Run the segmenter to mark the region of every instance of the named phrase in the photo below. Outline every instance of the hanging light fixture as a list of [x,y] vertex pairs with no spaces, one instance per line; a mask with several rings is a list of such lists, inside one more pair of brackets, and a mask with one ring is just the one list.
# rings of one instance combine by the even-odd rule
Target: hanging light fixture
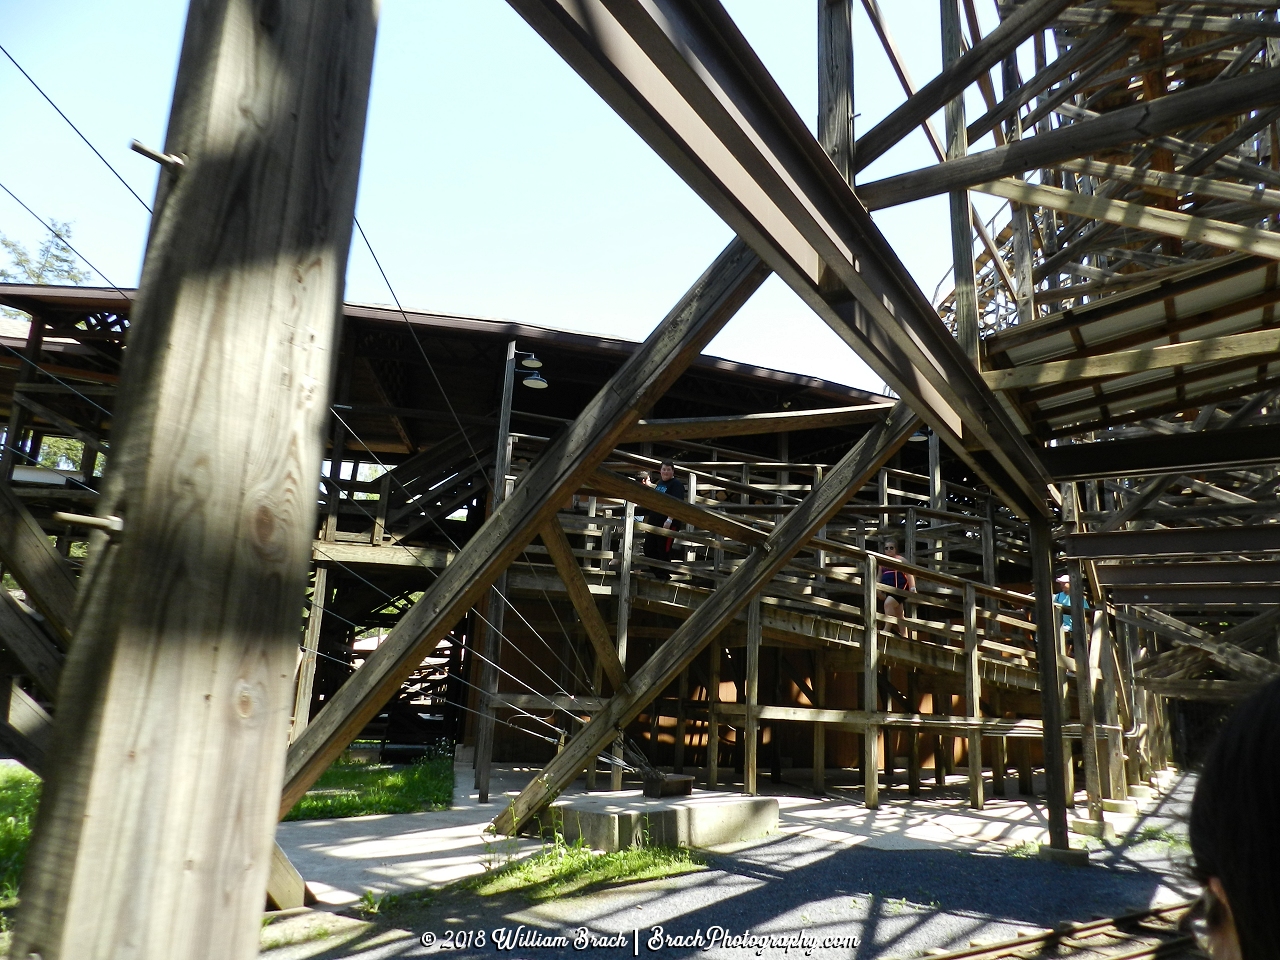
[[523,382],[524,386],[534,389],[546,389],[549,385],[547,381],[538,373],[535,371],[524,377]]
[[523,358],[520,362],[521,366],[528,369],[535,370],[540,369],[543,365],[542,361],[537,358],[532,352],[527,354],[522,354]]

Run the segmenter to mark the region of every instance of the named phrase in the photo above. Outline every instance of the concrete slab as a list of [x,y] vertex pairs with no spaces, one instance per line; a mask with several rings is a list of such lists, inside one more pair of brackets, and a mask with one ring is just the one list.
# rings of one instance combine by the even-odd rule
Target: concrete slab
[[1103,811],[1134,816],[1138,814],[1138,806],[1136,802],[1132,800],[1109,799],[1103,798],[1101,802]]
[[647,798],[635,790],[570,796],[551,806],[554,825],[569,842],[581,839],[593,848],[610,852],[634,846],[709,847],[766,837],[778,831],[779,807],[777,799],[770,797],[750,797],[720,792],[696,791],[689,797]]

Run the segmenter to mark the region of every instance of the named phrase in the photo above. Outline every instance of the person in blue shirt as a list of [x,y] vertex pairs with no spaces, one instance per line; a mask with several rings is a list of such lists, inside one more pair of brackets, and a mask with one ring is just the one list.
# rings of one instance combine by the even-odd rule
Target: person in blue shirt
[[[1054,603],[1063,609],[1061,620],[1063,631],[1067,635],[1068,655],[1072,655],[1071,650],[1074,642],[1073,625],[1073,618],[1071,614],[1072,599],[1068,591],[1070,579],[1068,575],[1064,574],[1056,578],[1059,590],[1054,596]],[[1090,607],[1087,598],[1083,598],[1083,609],[1087,611]]]
[[[653,487],[657,492],[666,494],[682,501],[686,495],[686,487],[675,475],[674,464],[672,460],[663,460],[660,467],[658,481],[656,485],[648,473],[644,474],[642,481],[645,485]],[[644,555],[651,559],[670,562],[674,538],[656,533],[646,533],[644,544]],[[671,518],[653,510],[646,510],[644,519],[648,525],[673,530],[674,522]],[[661,568],[654,568],[652,572],[655,578],[661,580],[670,580],[671,575],[668,570]]]

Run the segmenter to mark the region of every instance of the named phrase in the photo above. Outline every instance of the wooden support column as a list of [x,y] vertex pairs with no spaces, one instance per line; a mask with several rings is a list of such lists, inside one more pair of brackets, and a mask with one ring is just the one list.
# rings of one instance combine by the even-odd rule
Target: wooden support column
[[[949,192],[955,288],[955,334],[963,350],[977,368],[981,367],[978,306],[973,255],[973,235],[972,212],[967,190],[960,189]],[[968,148],[963,92],[945,104],[946,161],[966,157]],[[961,32],[958,0],[940,0],[943,56],[944,69],[956,63],[961,57]]]
[[818,0],[818,77],[819,105],[817,129],[819,143],[845,179],[852,185],[854,174],[853,156],[854,146],[854,90],[852,22],[852,0]]
[[1121,726],[1120,700],[1122,695],[1118,683],[1117,661],[1107,608],[1102,608],[1095,614],[1094,641],[1100,668],[1104,724],[1108,725],[1105,765],[1107,772],[1108,798],[1122,800],[1127,798],[1127,779],[1125,775],[1123,740]]
[[[973,719],[980,717],[981,679],[979,665],[979,652],[977,626],[977,602],[975,586],[967,582],[964,587],[963,606],[965,657],[965,701],[966,717]],[[982,738],[980,730],[968,734],[968,759],[970,806],[981,811],[984,805],[982,770]]]
[[[908,791],[910,796],[915,797],[920,796],[921,780],[921,763],[920,750],[921,736],[916,730],[909,730],[907,734],[909,738],[908,755]],[[920,713],[919,671],[917,668],[910,668],[908,674],[907,696],[908,700],[908,713]]]
[[720,740],[718,708],[721,677],[722,646],[718,640],[709,647],[708,724],[706,765],[707,769],[707,789],[716,789],[719,784],[719,752]]
[[20,957],[161,960],[202,955],[235,958],[257,957],[293,695],[293,676],[316,516],[321,440],[358,179],[376,26],[375,3],[303,0],[263,12],[220,0],[192,6],[181,53],[165,152],[186,158],[180,172],[162,172],[113,424],[113,444],[97,513],[124,518],[122,531],[94,533],[54,724],[51,764],[23,879],[22,904],[11,950]]
[[757,593],[750,601],[747,607],[747,630],[745,691],[746,711],[744,741],[744,793],[752,797],[758,793],[758,742],[759,738],[758,699],[761,634],[761,618],[760,599]]
[[1041,687],[1043,740],[1047,786],[1047,814],[1051,846],[1060,849],[1069,849],[1066,817],[1062,725],[1061,681],[1053,601],[1052,542],[1048,519],[1034,514],[1028,522],[1034,596],[1035,600],[1036,644]]
[[[992,751],[993,795],[1003,797],[1007,796],[1006,776],[1008,764],[1007,747],[1008,738],[1004,736],[997,736],[992,739]],[[993,706],[993,712],[997,718],[1004,718],[1000,691],[990,692],[989,696]]]
[[[813,726],[813,789],[820,794],[825,791],[826,750],[825,745],[825,724],[816,721]],[[813,652],[813,673],[812,680],[815,699],[814,706],[823,709],[826,705],[826,657],[824,648],[818,647]]]
[[314,571],[312,596],[305,628],[302,656],[298,666],[292,725],[290,731],[289,741],[293,742],[305,730],[310,718],[314,679],[321,634],[321,629],[327,598],[327,565],[317,564]]
[[[1010,203],[1013,249],[1015,299],[1019,324],[1029,324],[1036,316],[1034,293],[1034,248],[1032,234],[1031,208],[1019,203]],[[1002,78],[1004,95],[1009,98],[1019,86],[1016,55],[1012,54],[1002,62]],[[1006,124],[1006,142],[1011,143],[1021,140],[1022,133],[1020,112],[1015,111]]]
[[685,749],[685,741],[687,733],[687,709],[686,705],[689,692],[689,671],[687,667],[680,674],[678,684],[676,721],[673,756],[673,771],[681,775],[684,771]]
[[1078,704],[1082,726],[1082,752],[1086,786],[1087,803],[1090,819],[1103,820],[1101,802],[1102,795],[1100,781],[1094,691],[1095,677],[1091,655],[1091,629],[1084,605],[1084,579],[1079,561],[1070,561],[1068,565],[1072,606],[1073,644]]
[[[11,404],[10,415],[4,437],[4,447],[0,454],[0,482],[9,483],[15,466],[28,463],[30,459],[22,453],[22,437],[28,417],[27,411],[22,404],[15,402]],[[15,390],[21,385],[35,380],[43,342],[44,322],[38,315],[32,315],[27,341],[22,354],[22,360],[16,377]]]
[[[491,772],[500,666],[507,592],[507,573],[505,568],[495,580],[489,592],[488,621],[482,651],[480,716],[478,717],[475,755],[475,785],[480,803],[489,803]],[[491,515],[497,511],[507,497],[512,447],[510,427],[516,359],[516,344],[515,340],[507,342],[495,450],[495,458],[491,497]],[[551,517],[549,523],[558,521]]]
[[[868,554],[864,561],[863,584],[863,616],[864,620],[863,649],[863,710],[870,714],[878,710],[879,643],[878,616],[878,568],[876,558]],[[863,733],[864,803],[868,809],[878,809],[879,725],[868,724]]]
[[[625,677],[628,648],[632,579],[632,565],[634,550],[635,504],[629,501],[625,505],[622,541],[622,557],[619,570],[616,627],[616,648],[618,665]],[[614,760],[610,768],[610,782],[612,791],[622,790],[623,781],[623,734],[619,732],[613,744],[612,752]],[[615,688],[615,695],[620,688]]]

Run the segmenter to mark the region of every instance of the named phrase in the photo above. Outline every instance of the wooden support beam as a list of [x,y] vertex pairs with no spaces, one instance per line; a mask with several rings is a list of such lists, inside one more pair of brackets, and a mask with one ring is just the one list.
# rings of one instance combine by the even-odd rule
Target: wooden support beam
[[1072,0],[1028,0],[1001,21],[1000,25],[966,54],[950,63],[937,76],[860,138],[855,147],[856,168],[860,171],[885,153],[925,120],[963,93],[970,84],[1013,51],[1029,36],[1050,21],[1069,5]]
[[758,595],[750,600],[747,606],[747,631],[745,675],[744,770],[744,793],[749,796],[758,795],[759,701],[759,678],[761,635],[760,610],[760,600]]
[[[877,557],[869,554],[864,558],[863,577],[863,612],[864,630],[862,646],[862,710],[868,714],[878,713],[880,639],[878,585],[879,575]],[[863,732],[863,748],[864,804],[868,809],[878,809],[879,773],[879,749],[880,729],[869,725]]]
[[55,698],[63,664],[64,656],[44,630],[19,604],[7,589],[0,587],[0,644],[11,653],[43,694],[51,700]]
[[1117,612],[1117,617],[1135,625],[1152,630],[1177,643],[1202,650],[1214,660],[1246,679],[1262,682],[1280,677],[1280,665],[1232,644],[1209,638],[1200,631],[1194,631],[1176,618],[1164,613],[1144,606],[1132,605]]
[[876,424],[833,468],[804,501],[775,527],[768,540],[748,556],[713,594],[646,661],[631,678],[631,691],[615,695],[604,710],[591,720],[493,823],[498,832],[513,834],[549,803],[577,774],[583,763],[613,738],[615,730],[630,722],[656,693],[666,687],[691,660],[749,603],[751,598],[783,568],[815,533],[837,513],[849,497],[864,485],[913,432],[919,420],[905,403],[899,403],[884,424]]
[[1160,696],[1178,699],[1234,703],[1248,699],[1264,687],[1264,683],[1253,681],[1191,679],[1171,679],[1140,676],[1134,678],[1135,686]]
[[626,675],[618,656],[607,624],[601,614],[587,582],[558,519],[553,517],[542,529],[541,538],[565,586],[598,660],[615,691],[626,685]]
[[[966,653],[965,664],[965,706],[966,716],[971,719],[981,719],[981,678],[978,662],[977,597],[973,585],[965,586],[963,601],[964,640]],[[984,806],[984,787],[982,775],[982,734],[979,730],[968,735],[968,756],[969,804],[974,809],[981,810]]]
[[[1137,29],[1167,32],[1184,30],[1225,33],[1256,37],[1280,37],[1280,25],[1273,21],[1261,20],[1251,17],[1233,17],[1208,15],[1201,11],[1180,13],[1162,11],[1136,19],[1131,26]],[[1115,17],[1111,10],[1075,8],[1061,11],[1056,18],[1060,23],[1074,25],[1097,25],[1109,23]]]
[[81,427],[65,416],[15,389],[13,396],[13,402],[24,407],[32,413],[66,433],[73,438],[79,440],[89,448],[104,454],[109,453],[109,449],[96,435]]
[[1257,356],[1262,364],[1280,354],[1280,329],[1264,329],[1185,342],[1119,351],[1114,353],[1018,366],[1012,369],[983,371],[983,378],[993,390],[1025,389],[1092,379],[1121,377],[1156,369],[1215,362]]
[[711,790],[717,789],[719,784],[719,754],[720,738],[719,725],[721,669],[723,650],[721,643],[716,638],[709,647],[708,715],[707,752],[706,764],[707,770],[707,787]]
[[1048,522],[1034,515],[1029,522],[1029,547],[1031,555],[1033,588],[1035,597],[1036,645],[1040,676],[1044,751],[1047,786],[1047,812],[1051,847],[1068,850],[1069,842],[1067,830],[1064,775],[1065,767],[1062,732],[1061,668],[1059,664],[1053,596],[1052,538]]
[[315,673],[328,591],[327,587],[328,569],[326,565],[317,564],[314,569],[311,601],[305,627],[302,656],[298,666],[293,715],[289,738],[291,743],[299,737],[309,723]]
[[784,411],[720,417],[641,420],[624,435],[623,442],[671,441],[692,439],[758,435],[844,426],[873,422],[884,417],[892,407],[891,403],[876,403],[859,406],[830,408],[802,411]]
[[1151,206],[1083,194],[1009,178],[974,184],[974,190],[1022,203],[1061,211],[1072,215],[1226,249],[1280,260],[1280,237],[1268,231]]
[[[1094,154],[1130,143],[1147,140],[1250,109],[1280,104],[1280,87],[1267,69],[1127,107],[956,160],[861,185],[857,193],[869,210],[875,210],[932,196]],[[859,144],[859,163],[863,159]]]
[[[1076,669],[1076,686],[1078,705],[1083,730],[1082,751],[1089,818],[1098,821],[1103,820],[1101,779],[1094,696],[1095,686],[1095,644],[1100,643],[1096,616],[1092,631],[1084,602],[1084,577],[1079,560],[1068,564],[1072,623],[1072,636]],[[1105,611],[1097,611],[1099,617],[1105,617]],[[1073,500],[1075,494],[1068,491]]]
[[747,544],[761,544],[768,537],[765,532],[726,515],[673,498],[639,482],[603,468],[597,468],[584,482],[585,486],[602,494],[629,502],[707,531]]
[[332,698],[289,752],[281,810],[286,812],[400,686],[405,678],[464,614],[619,442],[621,436],[668,388],[768,275],[767,267],[740,241],[733,242],[569,426],[535,461],[513,493],[470,540],[364,664]]
[[1074,160],[1055,165],[1061,170],[1099,178],[1123,181],[1166,193],[1193,194],[1253,204],[1263,208],[1280,209],[1280,190],[1234,183],[1216,179],[1148,169],[1139,169],[1125,165],[1089,160]]
[[[951,240],[955,289],[954,313],[955,335],[962,349],[977,369],[981,368],[978,304],[973,253],[973,223],[972,210],[967,190],[962,188],[949,192]],[[968,153],[963,90],[945,104],[946,161],[953,161],[964,157]],[[958,0],[941,0],[940,7],[944,70],[955,67],[961,60],[961,30]],[[1006,18],[1001,27],[1010,22]]]
[[[821,795],[825,791],[826,753],[825,726],[816,722],[813,727],[813,789]],[[820,709],[826,707],[826,656],[824,648],[818,647],[813,652],[813,675],[814,707]]]
[[256,957],[272,850],[321,460],[321,437],[361,156],[376,24],[375,4],[299,1],[268,16],[246,15],[242,4],[213,0],[191,8],[164,152],[186,158],[181,171],[163,170],[132,326],[99,515],[126,517],[122,532],[95,535],[74,638],[62,676],[46,788],[26,867],[13,951],[52,960],[89,956],[160,960],[212,949],[225,958]]
[[0,481],[0,560],[5,568],[24,589],[32,605],[38,609],[65,645],[71,639],[77,588],[75,574],[7,482]]

